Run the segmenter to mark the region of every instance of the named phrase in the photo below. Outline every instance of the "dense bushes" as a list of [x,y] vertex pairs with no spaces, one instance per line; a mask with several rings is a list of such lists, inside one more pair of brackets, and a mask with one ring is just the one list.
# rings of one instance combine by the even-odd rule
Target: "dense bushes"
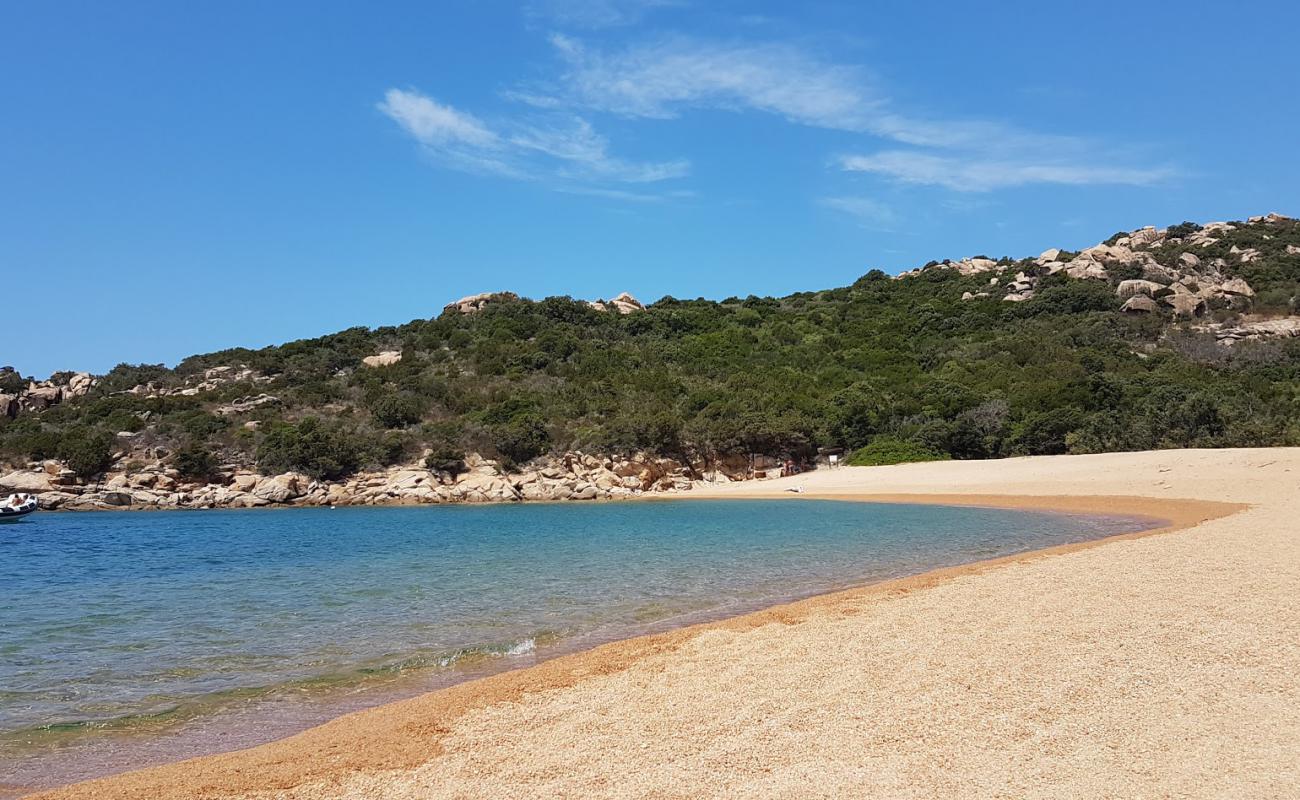
[[315,417],[308,417],[295,424],[281,423],[274,426],[267,432],[257,450],[257,463],[260,470],[267,474],[297,471],[316,478],[328,479],[341,477],[355,470],[361,461],[360,448],[355,440],[343,430],[328,426]]
[[[1222,346],[1211,335],[1180,332],[1166,315],[1135,317],[1119,313],[1114,282],[1142,271],[1114,269],[1111,282],[1045,274],[1029,259],[1008,268],[1038,275],[1038,294],[1023,303],[959,299],[989,288],[989,277],[936,268],[902,281],[874,270],[847,287],[774,298],[737,297],[721,302],[664,298],[640,314],[601,313],[572,298],[506,299],[472,315],[452,314],[374,330],[359,328],[260,350],[239,349],[188,358],[174,372],[155,365],[119,365],[89,398],[0,423],[0,455],[11,462],[55,457],[68,441],[91,430],[136,431],[137,440],[175,450],[189,447],[193,470],[206,468],[198,454],[219,449],[224,460],[254,462],[266,473],[293,469],[333,478],[358,468],[418,460],[446,472],[462,469],[465,453],[479,452],[518,464],[550,450],[649,451],[694,461],[754,452],[811,458],[819,447],[839,446],[872,463],[918,457],[976,458],[1132,449],[1300,443],[1300,340]],[[1300,286],[1300,258],[1285,248],[1300,245],[1300,224],[1241,227],[1194,251],[1203,260],[1225,258],[1227,274],[1245,277],[1256,290],[1259,307],[1293,309]],[[266,376],[260,383],[233,383],[199,397],[114,394],[146,381],[173,390],[210,367],[244,365]],[[217,404],[264,391],[281,400],[244,416],[217,416]],[[401,362],[378,368],[362,367],[361,358],[386,350],[402,350]],[[1186,248],[1169,242],[1152,253],[1171,264]],[[1242,264],[1231,248],[1259,250],[1259,258]]]
[[851,454],[845,463],[854,466],[876,466],[893,464],[944,460],[948,458],[947,454],[933,450],[918,442],[899,439],[887,436],[881,436]]
[[184,478],[197,481],[206,481],[212,478],[217,471],[218,464],[212,455],[205,447],[192,443],[188,443],[177,451],[173,457],[173,466],[180,474]]
[[73,429],[63,433],[58,448],[58,457],[82,479],[94,478],[106,471],[112,465],[115,436],[107,431],[96,429]]

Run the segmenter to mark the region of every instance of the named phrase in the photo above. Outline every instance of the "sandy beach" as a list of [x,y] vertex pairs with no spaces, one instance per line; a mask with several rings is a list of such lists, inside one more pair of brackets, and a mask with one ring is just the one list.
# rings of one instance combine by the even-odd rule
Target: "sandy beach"
[[1045,551],[823,596],[736,618],[613,644],[349,716],[272,744],[89,782],[37,795],[43,798],[221,798],[780,797],[1295,797],[1300,786],[1300,448],[1130,453],[836,469],[779,480],[727,485],[696,496],[826,498],[971,504],[1144,514],[1167,522],[1156,531]]

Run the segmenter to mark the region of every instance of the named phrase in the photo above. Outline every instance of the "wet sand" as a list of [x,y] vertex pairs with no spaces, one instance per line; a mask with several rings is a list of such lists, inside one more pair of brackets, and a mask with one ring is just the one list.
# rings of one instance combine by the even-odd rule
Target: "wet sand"
[[1148,515],[1168,522],[1153,531],[1010,557],[822,596],[715,623],[624,641],[348,716],[273,744],[84,783],[39,795],[51,798],[291,798],[578,797],[1295,796],[1300,788],[1300,514],[1300,449],[1163,452],[846,468],[775,481],[741,483],[699,493],[699,497],[815,497],[897,502],[936,502]]

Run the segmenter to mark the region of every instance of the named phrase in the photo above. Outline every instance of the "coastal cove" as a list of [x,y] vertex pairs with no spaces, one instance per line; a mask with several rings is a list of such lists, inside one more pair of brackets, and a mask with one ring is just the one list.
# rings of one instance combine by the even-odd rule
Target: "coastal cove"
[[[544,782],[557,795],[602,794],[598,786],[615,777],[654,787],[662,778],[636,764],[675,751],[707,794],[722,794],[753,778],[746,769],[720,783],[693,764],[714,740],[697,726],[723,712],[742,720],[779,691],[797,715],[819,708],[875,708],[852,731],[932,708],[926,744],[902,742],[888,750],[929,765],[917,774],[933,795],[954,796],[969,773],[995,788],[1011,774],[997,769],[1017,753],[1033,742],[989,741],[990,758],[976,763],[952,748],[1000,704],[998,730],[1031,712],[1002,679],[988,685],[987,669],[1002,670],[1010,681],[1022,669],[1045,669],[1042,659],[1066,668],[1046,685],[1085,683],[1092,691],[1075,699],[1054,701],[1052,719],[1070,720],[1085,701],[1101,723],[1086,739],[1133,736],[1158,759],[1158,741],[1174,741],[1163,724],[1113,697],[1133,668],[1165,675],[1187,650],[1211,646],[1181,621],[1188,614],[1255,617],[1253,635],[1277,646],[1297,629],[1296,610],[1279,604],[1297,584],[1294,536],[1286,532],[1273,499],[1300,462],[1294,450],[1186,451],[847,470],[824,475],[809,492],[839,499],[925,497],[940,502],[1138,513],[1167,517],[1172,524],[1147,534],[1005,559],[827,595],[725,620],[611,644],[346,717],[274,744],[62,789],[47,797],[150,797],[166,786],[168,797],[346,797],[378,792],[387,797],[485,796],[534,784],[546,762],[566,762],[564,776]],[[1274,759],[1250,778],[1258,796],[1277,796],[1297,764],[1265,740],[1300,728],[1286,699],[1250,707],[1257,718],[1238,718],[1234,698],[1259,690],[1294,696],[1295,645],[1276,650],[1272,659],[1201,679],[1219,698],[1198,710],[1192,749],[1210,742],[1235,763],[1239,747]],[[751,735],[726,734],[727,748],[764,751],[777,762],[838,753],[843,737],[827,736],[818,722],[791,730],[793,751],[782,757]],[[1104,765],[1100,785],[1097,769],[1056,771],[1047,782],[1054,787],[1156,788],[1168,785],[1165,774],[1134,774]],[[1107,642],[1080,652],[1061,651],[1060,637],[1085,623]],[[589,740],[572,726],[615,726],[633,739],[626,746]],[[1255,576],[1251,592],[1228,591],[1214,574],[1232,575],[1245,568]],[[629,705],[627,719],[594,719],[601,697]],[[911,684],[926,705],[895,706],[892,684]],[[1142,704],[1163,702],[1186,679],[1169,677],[1165,688],[1148,687]],[[951,688],[973,680],[985,688],[954,706]],[[911,661],[933,673],[924,691],[912,684]],[[490,761],[500,773],[480,784],[466,783]],[[818,779],[818,795],[841,783],[834,771]],[[1087,746],[1062,730],[1059,748]],[[948,655],[935,662],[936,624]],[[714,703],[698,706],[695,691],[716,692]],[[818,739],[817,750],[807,750],[798,729]],[[873,758],[879,746],[869,745],[850,758]],[[538,750],[542,740],[568,743],[563,749]],[[1180,625],[1173,638],[1146,629]],[[782,488],[750,483],[731,488],[752,491]],[[958,758],[962,766],[941,766],[934,758]],[[880,686],[850,690],[850,686],[864,679]],[[1208,548],[1220,557],[1185,556]],[[631,733],[642,725],[658,740]],[[1192,770],[1198,780],[1214,780],[1205,770]],[[1235,637],[1211,648],[1235,648]],[[653,709],[672,707],[671,721]],[[1136,758],[1121,746],[1117,759]],[[1149,535],[1182,528],[1173,536]]]
[[[1157,522],[1111,509],[1073,508],[1066,514],[908,504],[842,503],[803,498],[798,502],[714,499],[691,502],[465,507],[56,515],[43,519],[38,556],[10,540],[7,582],[25,599],[9,610],[4,647],[23,668],[4,682],[18,689],[0,712],[10,785],[70,778],[264,741],[354,709],[590,648],[604,642],[726,618],[811,595],[1050,546],[1065,546],[1151,529]],[[60,592],[76,598],[72,604],[51,603],[41,574],[57,573]],[[48,641],[48,656],[30,647]]]

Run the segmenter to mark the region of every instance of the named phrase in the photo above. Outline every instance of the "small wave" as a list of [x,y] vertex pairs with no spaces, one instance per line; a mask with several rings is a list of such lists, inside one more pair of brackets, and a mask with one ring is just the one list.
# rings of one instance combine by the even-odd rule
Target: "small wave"
[[[389,681],[403,675],[433,670],[466,669],[507,657],[520,657],[534,654],[540,644],[547,647],[563,637],[560,633],[547,630],[517,640],[462,648],[450,652],[418,654],[399,659],[354,666],[343,671],[304,676],[265,686],[232,688],[188,697],[158,697],[156,710],[93,718],[56,721],[0,732],[0,745],[17,744],[38,745],[73,739],[88,735],[112,733],[159,733],[200,716],[206,716],[251,701],[261,701],[283,696],[299,696],[341,691]],[[3,692],[0,698],[14,701],[16,693]]]
[[536,638],[530,637],[515,644],[505,651],[504,655],[509,656],[519,656],[533,653],[536,649]]

